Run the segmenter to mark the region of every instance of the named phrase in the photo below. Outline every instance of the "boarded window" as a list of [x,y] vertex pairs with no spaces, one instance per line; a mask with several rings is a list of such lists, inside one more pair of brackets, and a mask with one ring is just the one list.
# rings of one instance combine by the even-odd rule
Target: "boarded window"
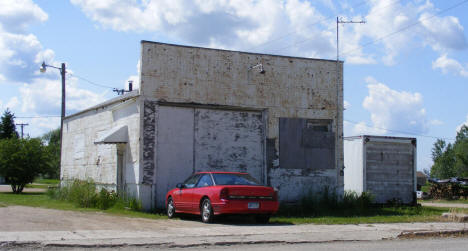
[[280,167],[288,169],[308,169],[312,170],[333,169],[335,165],[335,135],[331,127],[331,120],[304,119],[298,118],[280,118],[279,122],[280,138]]

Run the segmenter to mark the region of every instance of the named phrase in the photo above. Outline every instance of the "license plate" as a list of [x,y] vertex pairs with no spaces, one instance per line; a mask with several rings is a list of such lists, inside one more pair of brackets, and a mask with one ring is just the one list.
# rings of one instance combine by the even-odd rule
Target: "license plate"
[[248,209],[258,209],[259,207],[259,202],[248,202]]

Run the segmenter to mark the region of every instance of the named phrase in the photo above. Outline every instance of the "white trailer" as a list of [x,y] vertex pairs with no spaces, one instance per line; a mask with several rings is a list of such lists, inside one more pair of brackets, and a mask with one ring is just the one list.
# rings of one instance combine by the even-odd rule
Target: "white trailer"
[[344,137],[344,187],[345,191],[354,191],[359,194],[365,191],[369,192],[373,194],[375,203],[386,203],[393,200],[407,204],[414,203],[416,199],[416,187],[417,183],[416,176],[416,139],[412,138],[362,135],[362,136]]

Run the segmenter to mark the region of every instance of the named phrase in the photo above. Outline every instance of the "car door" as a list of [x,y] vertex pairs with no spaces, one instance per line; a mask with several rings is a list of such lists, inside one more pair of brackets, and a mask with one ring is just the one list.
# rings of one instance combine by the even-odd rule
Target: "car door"
[[199,174],[195,174],[191,176],[183,183],[183,188],[180,188],[176,193],[176,199],[174,200],[176,208],[179,211],[189,212],[191,211],[191,207],[192,193],[201,175]]
[[212,185],[213,187],[213,181],[210,174],[203,174],[198,181],[194,189],[193,190],[191,197],[192,197],[191,202],[191,209],[194,213],[198,213],[200,209],[199,207],[200,201],[202,197],[209,194],[209,190]]

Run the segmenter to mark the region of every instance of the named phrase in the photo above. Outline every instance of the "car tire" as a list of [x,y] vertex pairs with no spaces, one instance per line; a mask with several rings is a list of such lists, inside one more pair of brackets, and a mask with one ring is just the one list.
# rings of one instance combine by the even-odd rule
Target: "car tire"
[[175,207],[173,199],[170,197],[169,196],[167,204],[166,211],[168,218],[174,218],[176,210],[175,211]]
[[267,224],[269,222],[270,216],[271,215],[256,215],[255,217],[255,221],[260,224]]
[[206,223],[210,223],[213,222],[214,215],[212,207],[211,202],[208,198],[205,198],[202,203],[200,211],[201,217],[202,222]]

